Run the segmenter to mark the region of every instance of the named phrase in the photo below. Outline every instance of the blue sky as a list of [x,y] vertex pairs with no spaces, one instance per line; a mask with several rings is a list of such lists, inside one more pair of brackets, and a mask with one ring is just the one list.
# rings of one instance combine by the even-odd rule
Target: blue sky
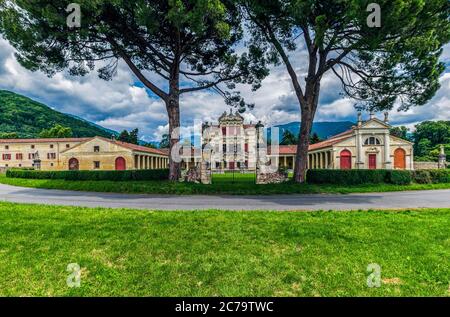
[[[73,114],[111,129],[117,130],[139,128],[141,132],[141,138],[148,141],[160,139],[161,135],[167,131],[168,127],[166,109],[162,102],[143,87],[131,73],[123,62],[119,64],[117,76],[110,82],[100,80],[95,72],[83,77],[73,77],[66,73],[58,73],[52,79],[39,72],[33,73],[21,67],[14,58],[14,49],[0,37],[0,88],[22,94],[44,103],[61,112]],[[248,85],[238,87],[247,101],[255,104],[255,108],[243,114],[248,122],[262,120],[267,126],[286,123],[299,120],[299,111],[290,80],[283,66],[273,67],[270,76],[265,79],[260,90],[253,93]],[[426,106],[413,108],[406,112],[391,111],[391,123],[411,126],[423,120],[450,120],[450,45],[446,45],[442,58],[447,64],[446,72],[441,77],[441,88],[433,99]],[[183,95],[181,102],[182,125],[187,129],[200,121],[216,121],[219,115],[229,109],[221,98],[210,90]],[[320,103],[315,121],[355,121],[356,114],[353,107],[354,101],[342,97],[340,85],[337,79],[331,74],[323,78]],[[303,60],[306,53],[300,50],[292,56],[299,74],[304,72]],[[150,78],[158,79],[149,74]],[[164,86],[159,80],[159,85]]]

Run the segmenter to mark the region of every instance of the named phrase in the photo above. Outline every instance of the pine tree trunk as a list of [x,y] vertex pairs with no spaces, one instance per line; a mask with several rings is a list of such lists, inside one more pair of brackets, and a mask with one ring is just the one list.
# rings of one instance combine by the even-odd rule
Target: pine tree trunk
[[169,134],[170,140],[169,163],[169,181],[178,181],[181,175],[181,162],[174,161],[172,153],[172,149],[176,148],[179,141],[180,136],[180,132],[175,130],[180,129],[180,113],[179,102],[180,96],[178,92],[178,81],[171,83],[171,92],[168,99],[166,103],[167,112],[169,117]]
[[306,174],[308,166],[308,150],[310,142],[310,135],[313,123],[313,119],[314,115],[311,111],[302,111],[300,132],[299,134],[295,165],[294,170],[294,181],[300,183],[304,183],[306,179]]
[[296,162],[294,170],[294,181],[298,183],[304,183],[306,180],[306,175],[308,167],[308,156],[310,141],[310,137],[314,119],[318,104],[320,89],[320,77],[316,81],[307,81],[305,96],[306,103],[300,103],[301,107],[301,123],[296,156]]

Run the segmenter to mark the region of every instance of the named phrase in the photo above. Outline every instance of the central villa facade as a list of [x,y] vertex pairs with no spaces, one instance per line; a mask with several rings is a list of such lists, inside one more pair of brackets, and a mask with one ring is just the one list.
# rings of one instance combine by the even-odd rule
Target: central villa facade
[[[155,149],[100,137],[90,138],[42,139],[0,139],[0,169],[11,168],[32,168],[46,170],[122,170],[145,169],[160,169],[168,167],[169,158],[167,149]],[[308,169],[391,169],[414,170],[413,143],[390,134],[390,127],[387,113],[383,121],[371,114],[367,121],[363,121],[360,113],[356,125],[349,130],[309,147],[308,162]],[[262,140],[262,125],[244,124],[244,118],[238,113],[229,112],[221,115],[218,124],[204,124],[209,130],[209,149],[211,153],[210,169],[214,172],[239,171],[255,171],[257,156],[257,139]],[[280,145],[277,151],[268,146],[260,145],[259,155],[264,157],[266,164],[290,170],[293,169],[297,147],[293,145],[284,146]],[[187,153],[183,147],[181,156],[183,169],[198,167],[202,160],[201,148],[189,148]]]

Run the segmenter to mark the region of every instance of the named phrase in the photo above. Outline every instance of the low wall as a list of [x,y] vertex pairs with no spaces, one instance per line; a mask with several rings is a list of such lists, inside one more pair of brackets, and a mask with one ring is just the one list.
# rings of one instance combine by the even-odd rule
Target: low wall
[[5,174],[7,169],[9,168],[4,167],[0,167],[0,174]]
[[438,162],[414,162],[414,169],[417,170],[426,170],[435,169],[439,169],[439,165]]

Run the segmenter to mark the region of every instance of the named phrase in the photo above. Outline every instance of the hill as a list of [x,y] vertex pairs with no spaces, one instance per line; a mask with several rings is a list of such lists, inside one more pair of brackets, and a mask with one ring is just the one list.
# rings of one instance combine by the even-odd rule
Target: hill
[[[343,121],[341,122],[314,122],[312,130],[312,134],[316,133],[322,139],[326,139],[334,135],[341,133],[350,129],[355,123],[347,121]],[[273,126],[280,129],[279,134],[281,140],[282,134],[283,136],[284,131],[288,130],[296,136],[298,136],[300,128],[300,122],[293,122],[281,125]],[[271,128],[268,128],[268,136],[270,139],[271,132]]]
[[16,132],[20,138],[30,138],[37,137],[42,130],[50,128],[56,124],[60,124],[64,126],[72,129],[74,137],[88,137],[97,136],[110,137],[112,133],[118,134],[116,132],[102,127],[95,124],[71,115],[66,114],[56,111],[45,105],[24,96],[4,90],[0,90],[0,133]]

